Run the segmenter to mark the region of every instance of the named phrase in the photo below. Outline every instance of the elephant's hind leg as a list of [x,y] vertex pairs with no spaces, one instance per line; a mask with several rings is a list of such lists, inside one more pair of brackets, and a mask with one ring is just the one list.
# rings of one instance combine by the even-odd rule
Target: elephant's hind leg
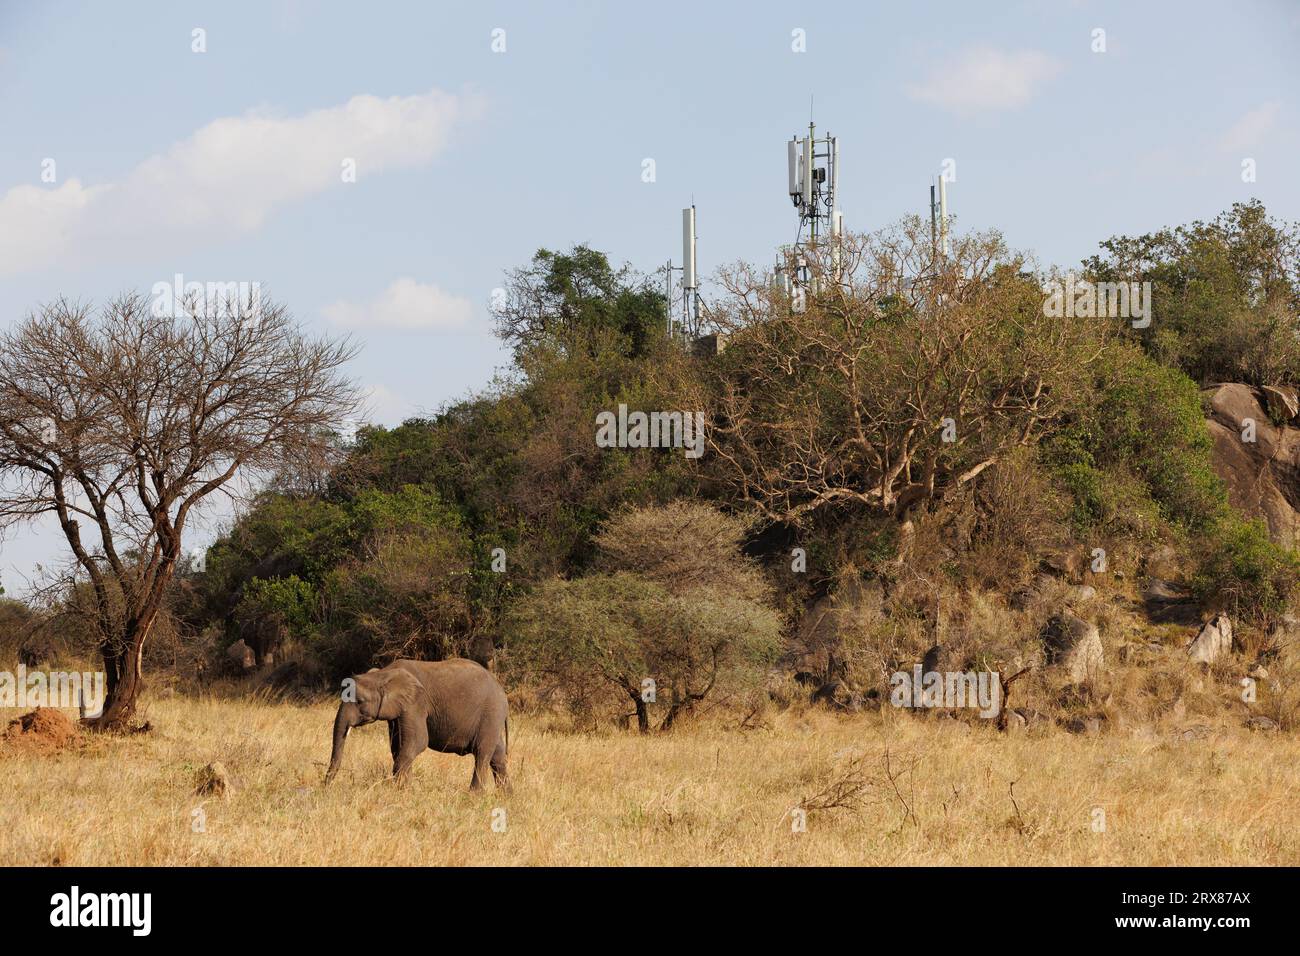
[[403,782],[408,778],[410,767],[416,757],[428,747],[428,732],[424,719],[403,716],[390,723],[390,740],[394,749],[394,776]]
[[507,793],[511,790],[507,769],[507,753],[504,741],[499,741],[492,754],[490,763],[496,786]]
[[478,791],[483,790],[491,755],[486,749],[477,749],[474,754],[474,768],[470,786],[470,791]]

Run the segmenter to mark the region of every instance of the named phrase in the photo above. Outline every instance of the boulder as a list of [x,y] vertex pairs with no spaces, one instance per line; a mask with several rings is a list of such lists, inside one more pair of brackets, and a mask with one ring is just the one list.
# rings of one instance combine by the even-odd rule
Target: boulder
[[1072,604],[1082,604],[1092,600],[1097,596],[1097,592],[1095,588],[1090,585],[1080,585],[1072,588],[1066,598],[1067,603]]
[[[1241,384],[1217,385],[1208,390],[1211,412],[1207,425],[1213,439],[1213,468],[1226,484],[1231,504],[1247,516],[1263,518],[1274,541],[1292,547],[1300,543],[1300,428],[1274,424],[1264,404],[1270,400],[1266,392]],[[1242,431],[1246,418],[1255,422],[1255,442],[1243,442]],[[1285,414],[1287,407],[1284,393],[1272,399]]]
[[1261,390],[1270,416],[1273,421],[1285,424],[1292,422],[1300,411],[1300,400],[1296,389],[1290,387],[1264,386]]
[[256,662],[254,650],[241,639],[228,647],[225,653],[228,660],[239,670],[249,671],[255,668]]
[[1205,624],[1198,634],[1188,645],[1188,654],[1192,660],[1208,664],[1212,664],[1231,651],[1233,644],[1233,628],[1230,618],[1225,614],[1221,613]]
[[1268,717],[1261,715],[1254,715],[1245,720],[1245,726],[1254,732],[1276,733],[1280,731],[1280,725],[1274,720]]
[[1063,667],[1074,683],[1082,683],[1100,670],[1104,661],[1103,649],[1098,629],[1095,625],[1080,618],[1067,610],[1061,610],[1050,619],[1040,635],[1047,657],[1048,664]]
[[1078,580],[1081,576],[1086,565],[1083,556],[1073,551],[1051,553],[1041,558],[1040,567],[1049,574],[1072,581]]

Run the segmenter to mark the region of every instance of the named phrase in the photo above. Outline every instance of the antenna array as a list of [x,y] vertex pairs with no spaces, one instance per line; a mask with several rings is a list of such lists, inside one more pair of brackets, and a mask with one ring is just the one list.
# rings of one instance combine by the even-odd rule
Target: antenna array
[[[678,332],[687,337],[698,336],[700,326],[700,305],[696,250],[697,243],[696,224],[696,209],[694,205],[682,210],[682,266],[676,268],[669,259],[665,266],[666,327],[669,337]],[[679,300],[674,294],[673,274],[676,270],[682,273],[681,295]]]
[[788,294],[796,288],[816,290],[816,277],[812,275],[809,263],[820,244],[829,237],[832,243],[830,250],[834,277],[838,282],[840,265],[840,240],[843,234],[843,218],[838,206],[838,185],[840,158],[837,136],[816,137],[815,124],[810,122],[807,137],[791,137],[787,144],[788,195],[800,218],[797,239],[793,245],[781,247],[776,269],[778,280]]

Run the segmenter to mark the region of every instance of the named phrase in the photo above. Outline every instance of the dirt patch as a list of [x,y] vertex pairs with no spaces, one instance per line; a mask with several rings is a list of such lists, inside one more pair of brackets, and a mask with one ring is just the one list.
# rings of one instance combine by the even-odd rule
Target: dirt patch
[[39,707],[34,710],[10,721],[0,740],[0,749],[27,754],[52,754],[75,747],[79,743],[80,734],[76,724],[58,709],[46,707]]

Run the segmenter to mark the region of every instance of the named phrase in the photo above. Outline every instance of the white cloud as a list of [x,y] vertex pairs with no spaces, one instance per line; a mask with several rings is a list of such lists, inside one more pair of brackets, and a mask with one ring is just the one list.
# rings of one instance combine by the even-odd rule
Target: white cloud
[[13,274],[50,264],[67,244],[71,234],[92,202],[99,198],[108,187],[84,188],[78,179],[69,179],[56,188],[44,188],[32,185],[14,187],[0,197],[0,275]]
[[474,308],[469,300],[446,292],[435,285],[420,283],[406,276],[395,280],[372,302],[363,304],[341,301],[327,305],[323,310],[325,317],[337,325],[356,328],[419,329],[439,329],[463,327],[468,324]]
[[173,249],[179,243],[216,235],[236,235],[257,229],[276,208],[333,188],[354,188],[342,181],[343,160],[355,159],[358,181],[384,170],[422,165],[448,144],[452,127],[478,113],[479,101],[435,90],[407,97],[356,96],[341,105],[286,118],[261,110],[212,121],[166,151],[143,160],[119,183],[84,187],[74,179],[57,188],[16,186],[0,197],[0,275],[50,265],[68,250],[87,257],[137,247]]
[[908,86],[908,93],[915,99],[934,104],[957,113],[965,114],[1020,108],[1027,104],[1040,86],[1061,72],[1061,63],[1046,54],[1036,51],[1005,52],[985,47],[969,49],[951,61],[939,65],[921,85]]
[[387,425],[395,425],[417,413],[416,407],[392,389],[382,384],[365,385],[363,401],[366,413],[361,420],[368,422]]
[[1269,101],[1248,111],[1221,137],[1219,144],[1220,149],[1226,152],[1237,152],[1256,146],[1274,125],[1279,109],[1279,102]]

